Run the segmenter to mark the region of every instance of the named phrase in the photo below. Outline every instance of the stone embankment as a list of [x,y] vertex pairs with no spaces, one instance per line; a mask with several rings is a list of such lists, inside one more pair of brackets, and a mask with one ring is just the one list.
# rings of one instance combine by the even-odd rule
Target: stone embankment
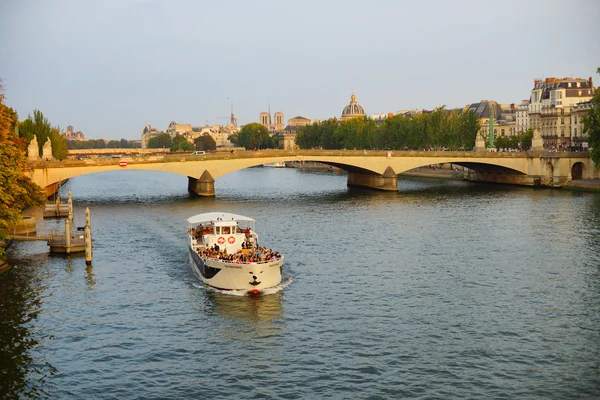
[[[458,171],[453,170],[444,164],[441,168],[432,169],[429,167],[422,167],[411,170],[399,175],[402,176],[427,177],[447,179],[464,179],[464,174],[461,167],[457,167]],[[556,188],[558,189],[591,192],[600,192],[600,179],[580,179],[569,181],[566,185],[561,188]]]

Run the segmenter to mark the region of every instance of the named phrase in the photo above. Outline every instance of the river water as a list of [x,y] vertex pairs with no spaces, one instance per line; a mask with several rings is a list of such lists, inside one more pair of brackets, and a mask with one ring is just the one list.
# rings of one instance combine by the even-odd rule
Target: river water
[[[534,398],[555,399],[600,397],[600,196],[596,194],[472,184],[460,181],[400,179],[398,193],[346,188],[345,174],[306,172],[293,169],[253,168],[216,179],[216,198],[191,198],[187,192],[187,178],[159,172],[118,171],[74,178],[61,191],[73,190],[77,225],[83,225],[85,207],[91,208],[94,245],[93,265],[87,268],[82,255],[50,256],[45,243],[17,243],[8,251],[15,269],[0,279],[0,398],[117,399],[247,398],[256,399],[350,398],[355,399],[497,399]],[[259,297],[237,296],[208,290],[191,271],[186,248],[186,217],[211,210],[231,212],[254,217],[262,244],[286,255],[283,288],[275,293]],[[58,224],[48,220],[46,228]]]

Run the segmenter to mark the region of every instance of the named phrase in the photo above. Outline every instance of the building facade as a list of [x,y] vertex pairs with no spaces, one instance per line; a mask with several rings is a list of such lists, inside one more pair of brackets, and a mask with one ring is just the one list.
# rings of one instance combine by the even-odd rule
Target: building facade
[[[555,78],[550,81],[546,80],[541,96],[541,108],[539,116],[540,122],[540,131],[544,147],[552,149],[561,150],[580,144],[579,138],[576,142],[573,137],[574,129],[571,124],[573,120],[570,112],[580,103],[584,103],[592,99],[594,89],[592,79],[587,80],[580,78],[565,78],[557,79]],[[579,128],[577,133],[582,133]]]
[[313,123],[314,121],[308,118],[301,116],[297,116],[288,120],[288,124],[283,131],[279,133],[279,149],[295,149],[299,147],[296,144],[295,139],[299,129],[303,126],[309,125]]
[[520,105],[516,109],[516,130],[517,134],[525,133],[529,128],[529,120],[528,116],[529,104],[529,100],[523,100]]
[[64,133],[66,140],[83,141],[87,140],[83,133],[79,131],[74,132],[74,130],[73,126],[69,125]]
[[283,112],[274,112],[274,124],[273,122],[270,111],[268,112],[261,112],[259,116],[259,123],[267,128],[270,134],[279,132],[283,132],[285,128],[285,123],[284,116]]
[[148,142],[151,138],[156,137],[163,133],[166,133],[166,131],[162,131],[152,127],[150,123],[149,123],[143,128],[141,136],[141,140],[142,148],[148,148]]
[[474,112],[477,116],[480,126],[478,134],[487,144],[489,137],[489,124],[490,118],[493,118],[494,124],[494,137],[506,136],[510,137],[517,134],[516,113],[516,108],[514,104],[500,104],[495,101],[482,100],[482,101],[468,105],[463,110],[463,112]]
[[[571,126],[575,119],[570,115],[579,103],[585,103],[592,98],[594,91],[593,82],[591,77],[587,80],[580,78],[560,78],[550,77],[543,80],[538,79],[534,80],[534,86],[532,90],[528,112],[529,128],[534,129],[535,133],[541,136],[544,148],[558,150],[575,146],[580,146],[584,141],[582,137],[579,114],[577,118],[577,126]],[[584,108],[579,107],[577,113]],[[577,131],[577,137],[574,136]]]

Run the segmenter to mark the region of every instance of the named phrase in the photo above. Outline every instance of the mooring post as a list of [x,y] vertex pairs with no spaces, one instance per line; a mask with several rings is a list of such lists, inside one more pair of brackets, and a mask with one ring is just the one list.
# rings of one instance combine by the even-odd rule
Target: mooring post
[[72,225],[73,223],[73,218],[74,218],[73,214],[72,195],[70,188],[68,191],[68,205],[69,211],[68,218],[70,221]]
[[92,259],[92,249],[91,226],[91,220],[89,208],[86,207],[85,212],[86,221],[85,228],[85,257],[86,265],[91,265]]
[[70,253],[71,235],[71,226],[70,219],[67,218],[65,221],[65,251],[68,255]]
[[60,205],[61,199],[59,195],[57,195],[55,201],[55,213],[57,216],[60,215]]

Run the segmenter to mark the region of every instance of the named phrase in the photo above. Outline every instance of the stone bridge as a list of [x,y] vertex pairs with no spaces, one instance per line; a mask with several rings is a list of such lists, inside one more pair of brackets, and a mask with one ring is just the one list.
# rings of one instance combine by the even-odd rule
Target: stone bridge
[[219,152],[205,155],[174,154],[147,156],[128,156],[120,158],[93,158],[80,160],[46,161],[31,162],[30,176],[34,182],[50,191],[61,181],[78,176],[98,172],[121,170],[151,170],[169,172],[188,176],[188,190],[202,196],[214,196],[214,182],[216,178],[235,171],[267,163],[291,161],[307,161],[324,163],[348,171],[348,185],[383,190],[397,190],[397,175],[415,168],[444,163],[450,163],[468,168],[466,178],[473,181],[491,182],[535,186],[561,187],[573,179],[594,179],[600,176],[587,152],[548,152],[544,151],[510,152],[390,151],[337,150],[263,150],[253,151]]

